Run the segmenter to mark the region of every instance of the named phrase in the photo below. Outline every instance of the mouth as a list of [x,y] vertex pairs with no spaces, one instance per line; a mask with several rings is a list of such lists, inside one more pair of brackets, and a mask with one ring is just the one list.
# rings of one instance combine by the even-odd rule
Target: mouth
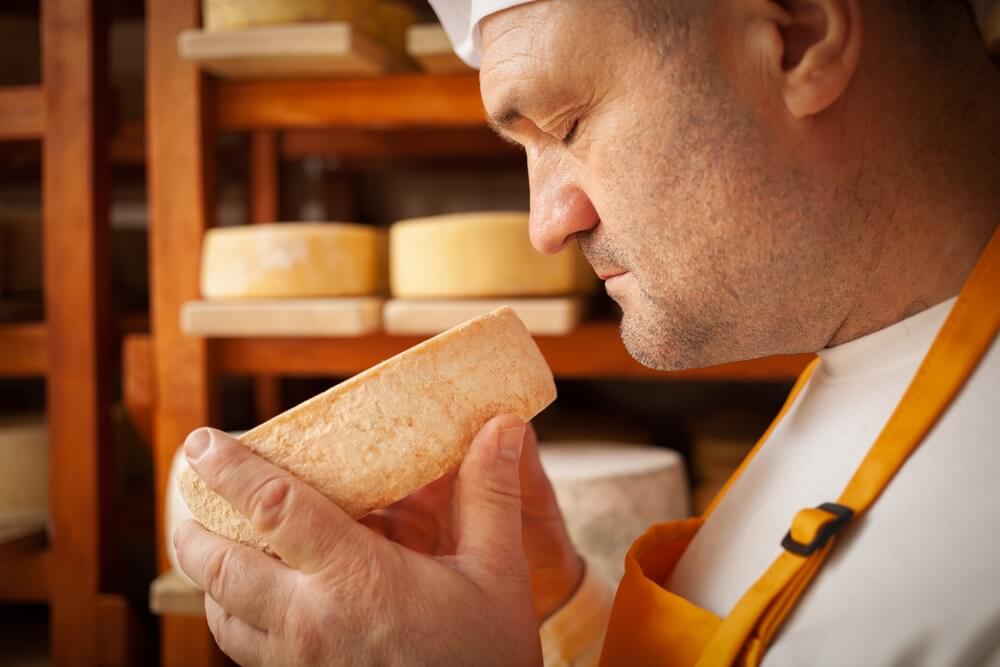
[[598,272],[598,276],[600,280],[605,281],[616,277],[621,276],[629,271],[623,270],[617,270],[610,272]]

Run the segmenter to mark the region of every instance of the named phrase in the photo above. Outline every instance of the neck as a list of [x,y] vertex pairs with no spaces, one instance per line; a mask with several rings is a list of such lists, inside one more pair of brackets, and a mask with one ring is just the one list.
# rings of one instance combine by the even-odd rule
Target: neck
[[[837,345],[884,328],[956,295],[1000,222],[1000,190],[996,180],[1000,170],[1000,135],[996,131],[996,115],[1000,105],[1000,75],[983,53],[963,64],[962,73],[942,71],[928,76],[926,60],[914,64],[924,70],[903,73],[924,83],[917,89],[897,91],[887,108],[910,110],[907,114],[866,121],[870,132],[882,137],[871,142],[881,150],[871,151],[857,167],[859,188],[848,205],[848,215],[863,221],[872,230],[875,249],[860,277],[845,316],[828,341],[827,346]],[[882,80],[883,101],[888,81]]]

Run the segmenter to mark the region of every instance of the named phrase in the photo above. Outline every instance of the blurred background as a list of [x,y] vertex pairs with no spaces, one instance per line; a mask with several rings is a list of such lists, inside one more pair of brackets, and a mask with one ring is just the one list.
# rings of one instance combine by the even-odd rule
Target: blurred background
[[[0,7],[0,665],[224,664],[200,615],[201,593],[172,569],[166,536],[185,515],[171,480],[175,454],[186,433],[202,424],[242,431],[461,320],[509,302],[528,324],[557,377],[560,399],[535,421],[550,474],[579,549],[611,580],[618,578],[623,550],[647,523],[701,512],[765,429],[808,357],[773,358],[678,374],[649,372],[629,358],[618,337],[616,307],[580,268],[578,255],[541,259],[527,246],[528,185],[523,155],[486,127],[475,74],[455,58],[429,7],[421,0],[6,0]],[[987,0],[977,0],[988,49],[1000,50],[1000,17]],[[325,262],[332,252],[351,257],[345,264]]]

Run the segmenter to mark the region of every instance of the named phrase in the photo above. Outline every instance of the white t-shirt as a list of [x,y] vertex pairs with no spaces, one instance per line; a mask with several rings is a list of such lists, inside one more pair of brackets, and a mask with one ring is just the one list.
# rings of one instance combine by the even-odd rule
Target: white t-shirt
[[[764,656],[764,667],[833,665],[840,666],[872,665],[927,666],[1000,665],[1000,350],[995,342],[959,395],[874,505],[842,532],[832,553]],[[837,499],[899,401],[954,303],[954,298],[878,332],[820,353],[823,361],[771,437],[690,544],[666,588],[723,617],[780,553],[780,543],[798,510]],[[594,648],[601,645],[607,610],[598,610],[595,578],[588,578],[580,593],[541,627],[547,665],[590,665],[596,661]]]
[[[1000,665],[1000,352],[995,342],[950,408],[919,446],[871,509],[845,530],[828,559],[765,655],[763,665]],[[690,544],[667,585],[670,590],[723,617],[780,553],[780,542],[797,510],[837,499],[896,406],[954,303],[954,298],[878,332],[821,352],[821,365],[765,445]]]

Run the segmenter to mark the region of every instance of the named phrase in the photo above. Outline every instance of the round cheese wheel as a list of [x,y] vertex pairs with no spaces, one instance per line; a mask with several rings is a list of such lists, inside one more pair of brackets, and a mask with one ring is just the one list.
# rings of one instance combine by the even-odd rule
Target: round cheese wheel
[[390,272],[391,290],[394,296],[406,298],[448,298],[558,295],[578,291],[581,284],[581,263],[579,250],[574,243],[557,255],[541,255],[531,246],[528,234],[528,215],[524,213],[481,213],[456,214],[400,221],[390,228]]
[[552,484],[571,538],[579,552],[613,584],[617,584],[623,573],[624,556],[633,542],[653,523],[689,517],[689,491],[682,457],[676,452],[650,446],[619,443],[584,442],[544,443],[540,449],[542,465]]
[[379,286],[379,243],[377,230],[371,226],[340,223],[281,223],[214,228],[206,233],[202,249],[201,290],[205,299],[232,299],[355,296],[375,293]]
[[357,22],[361,19],[365,19],[374,13],[375,0],[203,0],[204,27],[209,31],[232,30],[261,26],[313,21],[346,21]]

